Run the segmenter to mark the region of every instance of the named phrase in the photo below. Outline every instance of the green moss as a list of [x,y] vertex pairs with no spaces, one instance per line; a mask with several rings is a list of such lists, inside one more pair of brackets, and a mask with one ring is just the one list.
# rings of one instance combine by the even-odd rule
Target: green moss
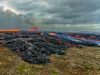
[[18,68],[16,69],[18,74],[23,74],[25,71],[25,67],[26,69],[25,64],[20,64],[16,67]]
[[84,63],[81,65],[85,68],[83,69],[92,70],[93,70],[93,68],[92,64],[88,63],[84,62],[86,63]]
[[38,70],[43,68],[45,66],[41,65],[36,65],[36,64],[32,66],[34,68]]
[[52,68],[51,71],[51,75],[59,75],[59,74],[56,68]]
[[59,73],[54,71],[52,71],[51,75],[59,75]]
[[16,70],[17,74],[22,75],[38,75],[38,74],[40,71],[44,66],[42,65],[30,64],[24,62],[20,62],[20,64],[18,64]]

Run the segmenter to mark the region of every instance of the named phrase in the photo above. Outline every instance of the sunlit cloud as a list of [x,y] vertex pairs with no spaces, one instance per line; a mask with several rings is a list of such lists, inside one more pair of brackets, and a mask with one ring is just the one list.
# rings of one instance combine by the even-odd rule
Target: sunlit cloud
[[17,15],[22,14],[22,13],[18,11],[14,8],[12,8],[14,7],[10,5],[8,1],[9,0],[2,2],[0,4],[1,9],[2,7],[3,12],[11,12]]

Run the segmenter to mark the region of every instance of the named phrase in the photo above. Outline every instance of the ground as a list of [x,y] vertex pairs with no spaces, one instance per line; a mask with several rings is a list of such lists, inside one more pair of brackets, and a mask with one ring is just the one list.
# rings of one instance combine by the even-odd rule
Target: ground
[[70,48],[67,50],[66,51],[65,55],[52,55],[49,57],[51,61],[50,63],[46,64],[29,64],[21,60],[21,58],[15,53],[8,49],[3,46],[0,46],[0,75],[100,75],[100,48],[96,47],[87,47],[85,46],[81,48],[74,48],[76,47]]

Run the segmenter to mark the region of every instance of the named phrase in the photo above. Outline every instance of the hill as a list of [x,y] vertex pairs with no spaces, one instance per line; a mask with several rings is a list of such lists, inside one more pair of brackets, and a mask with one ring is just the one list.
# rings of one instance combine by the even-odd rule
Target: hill
[[21,58],[19,57],[13,52],[2,46],[0,46],[0,71],[1,75],[100,75],[100,48],[94,47],[87,47],[85,46],[81,48],[77,48],[73,47],[74,48],[70,48],[66,51],[65,55],[52,55],[49,57],[51,61],[49,64],[43,64],[39,65],[35,64],[29,64],[21,60]]

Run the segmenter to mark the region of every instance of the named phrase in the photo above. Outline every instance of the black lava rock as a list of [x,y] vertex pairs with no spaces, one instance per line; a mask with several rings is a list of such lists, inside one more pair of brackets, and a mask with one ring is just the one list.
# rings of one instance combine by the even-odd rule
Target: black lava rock
[[51,36],[47,35],[46,34],[42,35],[38,32],[18,32],[14,33],[14,32],[12,33],[2,33],[2,35],[1,35],[4,39],[5,40],[4,45],[6,46],[13,51],[17,52],[20,57],[21,55],[22,59],[23,60],[29,63],[34,64],[42,64],[50,62],[48,58],[49,55],[54,54],[63,55],[64,53],[63,49],[70,48],[68,47],[63,43],[58,43],[57,40],[61,40],[59,38],[55,36]]

